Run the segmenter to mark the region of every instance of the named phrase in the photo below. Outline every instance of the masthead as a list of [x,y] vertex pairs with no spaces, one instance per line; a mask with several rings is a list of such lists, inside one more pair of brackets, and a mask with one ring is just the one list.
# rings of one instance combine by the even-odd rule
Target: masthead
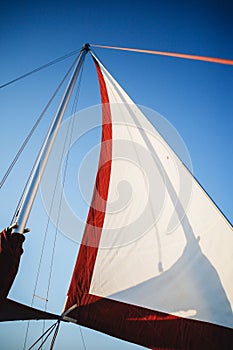
[[83,52],[84,50],[88,52],[90,49],[90,44],[89,43],[85,43],[85,45],[84,43],[82,48]]

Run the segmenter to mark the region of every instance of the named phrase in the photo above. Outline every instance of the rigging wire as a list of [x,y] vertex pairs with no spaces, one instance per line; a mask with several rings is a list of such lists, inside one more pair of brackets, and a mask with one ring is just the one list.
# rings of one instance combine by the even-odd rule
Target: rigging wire
[[[47,290],[46,295],[46,302],[45,306],[46,306],[45,310],[46,310],[48,301],[50,287],[51,281],[52,272],[54,260],[56,241],[57,236],[58,232],[58,228],[61,211],[62,203],[62,194],[59,201],[58,213],[57,214],[56,228],[53,247],[49,272],[49,277]],[[67,142],[68,144],[68,150],[69,150],[71,142],[74,122],[74,118],[71,117],[70,122],[69,120],[69,125],[65,139],[63,149],[63,153],[61,159],[61,160],[62,161],[66,147]],[[82,80],[83,64],[82,66],[78,83],[75,97],[72,109],[71,115],[73,115],[74,114],[77,107],[77,103],[80,90],[81,78]],[[66,176],[68,163],[67,156],[65,164],[64,174],[62,183],[63,189],[65,182]],[[53,199],[54,199],[55,194],[59,177],[58,175],[57,177],[56,183],[55,185]],[[59,168],[61,172],[61,167],[62,165],[60,161],[60,163]],[[52,207],[53,205],[53,200],[51,203]],[[68,154],[69,156],[69,151]]]
[[55,343],[58,333],[60,325],[60,319],[58,322],[53,336],[50,347],[50,350],[52,350],[55,344]]
[[[73,133],[74,121],[75,121],[74,116],[77,110],[77,106],[80,92],[80,87],[82,78],[83,70],[84,65],[83,64],[82,69],[80,75],[80,79],[78,83],[77,90],[73,106],[72,111],[72,115],[71,122],[68,129],[70,129],[70,134],[68,146],[68,150],[71,150],[70,149],[70,147]],[[68,165],[70,153],[69,151],[68,152],[66,159],[64,169],[63,182],[62,184],[64,189],[65,184]],[[56,233],[57,233],[60,215],[61,211],[62,197],[60,197],[59,208],[56,227]],[[78,325],[79,327],[80,332],[83,346],[84,350],[86,350],[87,349],[83,333],[80,325]]]
[[121,47],[111,46],[92,44],[90,44],[90,46],[100,48],[105,48],[118,50],[135,52],[151,54],[158,55],[173,57],[180,58],[195,60],[209,62],[228,65],[233,65],[233,59],[227,59],[221,58],[211,57],[196,55],[180,53],[169,52],[150,50],[131,48]]
[[79,324],[79,328],[80,332],[83,345],[84,350],[88,350],[87,349],[84,337],[82,329],[80,325]]
[[[64,173],[62,182],[62,186],[64,189],[66,178],[67,172],[70,153],[71,152],[69,152],[72,139],[74,123],[75,119],[74,116],[77,110],[77,105],[79,97],[80,91],[80,87],[82,78],[84,63],[83,65],[80,74],[80,78],[78,82],[75,98],[73,104],[71,113],[72,117],[70,119],[68,128],[66,136],[64,143],[63,152],[61,159],[63,159],[65,149],[67,144],[68,147],[68,151],[64,167]],[[46,297],[46,303],[45,305],[47,309],[47,306],[48,301],[51,279],[54,260],[56,242],[60,217],[62,206],[62,193],[60,197],[58,211],[56,224],[56,228],[52,253],[50,268],[48,285]],[[79,326],[80,332],[83,345],[84,349],[86,350],[86,346],[83,334],[80,325]],[[54,338],[51,344],[51,349],[53,348],[56,337],[57,337],[58,329],[57,329],[54,334]],[[55,187],[53,197],[54,200],[55,190],[56,192],[57,181]],[[52,200],[51,206],[53,205],[53,201]],[[62,164],[60,162],[60,169]],[[58,177],[57,180],[58,182]]]
[[0,84],[0,89],[10,85],[20,80],[44,69],[55,64],[64,60],[80,52],[80,49],[78,49],[67,54],[59,57],[47,63],[32,70],[16,78],[1,85]]
[[[53,202],[55,194],[58,179],[58,175],[57,174],[56,184],[55,186],[51,204],[48,219],[47,224],[45,229],[41,252],[40,258],[37,271],[36,277],[33,294],[31,302],[31,306],[33,306],[35,297],[36,295],[36,290],[38,285],[40,272],[41,268],[43,255],[44,253],[47,236],[49,224],[50,222],[50,215],[52,210]],[[24,349],[26,349],[26,346],[28,335],[30,323],[30,321],[28,321],[25,337],[23,350]],[[78,59],[76,59],[71,66],[64,77],[62,81],[63,82],[72,69],[75,64],[77,60]],[[47,291],[46,302],[46,306],[47,304],[48,297],[48,293]],[[21,201],[23,194],[22,195],[19,202]],[[60,83],[59,88],[61,84],[62,83]],[[27,185],[26,183],[25,188]]]
[[[50,220],[51,222],[50,215],[53,208],[54,201],[57,185],[59,178],[59,174],[58,172],[56,179],[55,185],[51,202],[48,218],[45,230],[40,259],[37,271],[36,279],[35,284],[34,291],[32,299],[31,306],[33,305],[37,287],[38,285],[43,255],[44,255],[45,246],[47,238],[48,231]],[[56,241],[57,236],[58,232],[58,226],[61,209],[62,200],[60,199],[58,213],[56,226],[56,230],[53,245],[52,251],[51,260],[49,271],[49,277],[47,289],[46,294],[45,310],[47,310],[48,299],[50,287],[52,272],[55,253]],[[74,114],[77,108],[78,97],[79,95],[82,76],[83,69],[84,63],[81,69],[79,81],[78,81],[76,94],[73,105],[71,114]],[[70,145],[72,137],[72,131],[74,120],[74,118],[71,118],[66,137],[64,142],[63,153],[64,153],[66,144],[68,139],[68,150]],[[59,325],[55,331],[53,339],[51,345],[51,349],[53,348],[58,331]],[[68,164],[68,155],[66,159],[65,168],[63,182],[64,187],[65,177],[66,173]],[[24,349],[25,349],[29,328],[29,321],[25,338]],[[46,340],[47,340],[48,336],[42,342],[38,350],[41,349]],[[44,332],[45,324],[44,320],[43,329],[43,333],[40,339],[42,339],[45,334]],[[82,340],[86,350],[84,339],[82,334]],[[59,168],[61,169],[62,164],[60,160]],[[62,161],[63,157],[62,155],[61,159]],[[52,333],[50,332],[49,336]]]
[[42,111],[32,128],[27,136],[23,142],[19,150],[15,156],[13,160],[6,171],[1,181],[0,182],[0,190],[2,187],[7,179],[18,159],[28,143],[37,127],[44,116],[61,87],[64,82],[74,66],[76,62],[76,60],[75,60],[70,67],[57,87],[55,91]]
[[37,339],[28,349],[29,350],[30,350],[45,336],[48,332],[48,334],[43,342],[44,345],[44,343],[50,335],[56,326],[59,322],[60,321],[56,321],[56,323],[52,325]]

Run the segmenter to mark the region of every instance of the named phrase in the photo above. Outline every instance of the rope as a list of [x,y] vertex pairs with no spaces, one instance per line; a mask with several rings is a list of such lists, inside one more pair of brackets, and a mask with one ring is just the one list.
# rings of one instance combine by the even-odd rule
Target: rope
[[148,50],[131,48],[120,47],[112,46],[106,46],[94,44],[90,44],[90,46],[102,48],[105,48],[119,50],[135,52],[152,54],[157,55],[173,57],[188,59],[202,61],[215,63],[229,65],[233,65],[233,59],[228,59],[211,57],[203,56],[188,54],[170,52],[156,51],[152,50]]
[[[58,212],[57,216],[56,229],[53,246],[51,261],[49,272],[49,277],[48,286],[46,294],[46,309],[47,307],[47,303],[49,295],[49,291],[50,287],[52,272],[54,260],[56,242],[58,231],[58,227],[60,216],[62,204],[62,198],[61,196],[59,203]],[[71,118],[64,143],[63,152],[61,159],[63,159],[66,144],[68,141],[68,149],[69,149],[72,137],[72,132],[74,122],[74,118]],[[74,102],[72,108],[72,114],[74,114],[75,110],[76,110],[78,98],[80,90],[80,87],[83,69],[83,63],[81,70],[80,77],[78,83],[75,97]],[[67,156],[65,164],[64,174],[63,178],[63,182],[62,184],[64,189],[64,187],[66,177],[68,162],[68,156]],[[59,177],[60,176],[57,176],[55,188],[54,187],[53,199],[51,203],[51,209],[52,211],[53,202],[56,190],[57,184]],[[60,163],[59,168],[61,169],[62,164]],[[69,156],[69,151],[68,154]],[[49,219],[50,221],[50,216]]]
[[76,60],[75,60],[66,73],[62,80],[59,84],[55,91],[46,105],[42,111],[34,125],[30,131],[28,135],[25,139],[10,165],[7,170],[2,179],[0,183],[0,189],[3,186],[17,161],[23,151],[28,143],[37,127],[48,109],[67,77],[75,64]]
[[64,60],[80,52],[80,49],[71,52],[67,54],[57,58],[49,62],[48,63],[34,69],[33,70],[26,73],[8,82],[1,85],[0,84],[0,89],[12,84],[18,81],[35,73],[48,67]]
[[51,326],[36,340],[28,349],[29,350],[30,350],[45,336],[48,332],[48,334],[45,339],[44,339],[42,343],[38,349],[39,350],[41,347],[45,342],[48,338],[56,326],[59,322],[58,320],[56,323]]
[[[45,300],[46,300],[45,306],[45,310],[47,310],[48,301],[49,297],[49,293],[51,281],[53,267],[55,252],[56,243],[58,231],[58,227],[59,219],[61,211],[61,199],[60,197],[58,212],[54,240],[53,244],[52,253],[50,264],[49,272],[49,276]],[[56,192],[57,185],[59,177],[59,171],[56,178],[56,180],[54,190],[53,189],[53,194],[49,212],[49,214],[45,231],[43,243],[43,246],[39,265],[37,275],[39,278],[39,273],[45,246],[50,220],[50,218],[53,207],[54,200]],[[63,157],[66,143],[69,136],[68,135],[70,131],[70,124],[69,126],[64,143],[63,152],[61,159],[62,161]],[[82,68],[77,88],[78,92],[79,92],[82,74],[83,69],[83,65]],[[75,98],[73,105],[72,110],[74,109],[74,104],[76,103],[77,97],[77,92]],[[61,168],[62,164],[60,160],[59,168],[61,171]],[[65,170],[65,175],[66,173],[67,163],[66,161]],[[45,322],[44,320],[43,329],[45,328]],[[63,187],[64,185],[64,179],[63,181]],[[69,145],[70,143],[72,141],[69,141]],[[71,140],[71,136],[70,134],[70,138]]]
[[60,324],[60,319],[58,322],[53,336],[50,347],[50,350],[52,350],[54,346],[58,333]]
[[[58,225],[61,209],[61,200],[60,198],[58,213],[56,226],[56,230],[53,244],[51,260],[49,271],[49,277],[45,300],[46,300],[45,306],[45,310],[47,309],[48,299],[50,287],[52,272],[55,252],[57,233],[58,235]],[[38,284],[41,266],[47,237],[50,220],[50,216],[49,214],[45,230],[44,237],[42,245],[42,250],[40,258],[39,265],[37,271],[36,279],[33,296],[32,300],[31,305],[33,305],[35,295]],[[80,76],[77,86],[77,89],[75,97],[72,108],[72,113],[73,115],[77,107],[78,98],[80,90],[80,87],[83,69],[84,64],[81,69]],[[72,130],[74,119],[75,118],[71,118],[72,124],[69,126],[64,144],[63,153],[65,149],[65,145],[68,139],[68,145],[70,145],[72,134]],[[53,206],[57,184],[59,177],[57,173],[57,175],[53,195],[49,211],[51,213]],[[53,348],[55,341],[59,328],[59,324],[58,324],[54,334],[50,349],[54,349]],[[68,157],[66,160],[64,174],[63,185],[64,187],[65,176],[67,169],[68,161]],[[25,338],[24,349],[25,349],[27,337],[28,337],[29,325],[29,321],[28,324]],[[42,348],[43,345],[52,331],[51,331],[42,343],[38,350]],[[45,335],[44,331],[45,325],[45,321],[43,327],[43,334],[40,339]],[[60,161],[60,170],[62,165]],[[82,339],[84,342],[83,336]]]
[[79,328],[80,332],[83,345],[84,350],[87,350],[87,347],[86,346],[84,337],[81,326],[79,324]]
[[[38,267],[37,271],[35,284],[32,298],[31,302],[31,306],[33,306],[36,293],[37,285],[38,285],[39,277],[42,261],[42,259],[44,252],[49,224],[50,220],[48,217],[48,221],[46,227],[43,241],[42,245],[42,249]],[[46,112],[45,111],[48,107],[48,105],[52,99],[53,99],[60,88],[62,84],[72,69],[76,61],[77,60],[75,60],[67,72],[48,103],[42,113]],[[30,321],[28,321],[25,337],[23,349],[25,350],[27,341],[30,323]],[[37,126],[39,122],[38,123],[39,118],[41,121],[41,116],[40,116],[29,134],[27,138],[29,137],[30,133],[34,133],[31,131],[36,128],[35,125]],[[51,203],[50,212],[51,213],[52,208],[52,204]],[[26,146],[21,145],[21,149],[22,149]],[[16,155],[15,159],[17,160],[19,156]],[[1,185],[3,181],[3,184],[6,180],[5,178],[4,182],[2,179]],[[19,202],[20,204],[23,194],[22,195]],[[13,167],[12,165],[11,170]],[[26,183],[25,188],[27,185]],[[26,139],[24,142],[25,143]]]
[[[53,203],[55,195],[58,179],[58,173],[57,175],[56,182],[50,207],[49,212],[48,218],[44,234],[41,253],[38,267],[37,271],[35,284],[32,298],[31,302],[31,306],[33,306],[36,293],[36,290],[38,285],[40,272],[42,261],[42,260],[44,253],[45,247],[48,231],[50,220],[50,215],[53,207]],[[46,293],[46,299],[45,297],[46,302],[45,307],[45,311],[47,308],[48,296],[50,285],[52,270],[52,269],[54,254],[56,239],[57,231],[56,233],[53,246],[52,258],[51,259],[52,261],[50,266],[49,279],[48,285]],[[29,320],[27,327],[25,337],[24,345],[24,349],[26,349],[26,344],[28,336],[30,322]],[[69,69],[62,81],[63,82],[73,67],[76,62],[76,59]],[[45,327],[45,326],[45,322],[43,326],[43,332]],[[80,87],[80,83],[79,81],[79,85]],[[61,163],[60,166],[61,168]]]
[[[80,79],[77,87],[77,91],[74,102],[72,110],[72,114],[74,115],[77,109],[77,105],[80,91],[80,87],[83,71],[83,67],[82,65],[82,70],[80,75]],[[63,184],[63,188],[64,188],[66,177],[68,165],[69,157],[69,152],[68,152],[65,164],[64,171]],[[74,121],[74,118],[72,118],[72,122],[70,127],[69,125],[70,131],[70,136],[68,148],[70,149],[70,144],[71,144]],[[78,325],[79,327],[81,337],[84,350],[88,349],[87,348],[85,342],[84,336],[80,325]],[[60,215],[61,206],[61,202],[60,200],[59,207],[59,217]],[[57,225],[56,228],[58,226],[58,222],[57,221]],[[52,349],[53,348],[49,349],[52,350]]]
[[[83,65],[80,74],[80,78],[78,82],[77,89],[75,97],[72,108],[72,112],[71,115],[74,115],[77,109],[77,105],[79,97],[80,91],[80,87],[82,78],[84,63]],[[70,145],[71,143],[73,130],[74,122],[74,117],[72,117],[70,121],[70,122],[67,133],[65,143],[66,143],[68,138],[69,138],[68,143],[68,149],[70,149]],[[68,166],[69,158],[70,153],[68,152],[66,159],[64,168],[64,172],[62,184],[62,185],[64,189]],[[60,198],[59,207],[56,225],[56,237],[58,232],[58,227],[61,210],[62,204],[62,198]],[[80,324],[79,327],[83,346],[84,350],[88,349],[87,348],[85,342],[84,336]],[[50,350],[52,350],[57,336],[59,325],[58,325],[56,330],[52,341],[51,344]],[[47,295],[47,300],[48,298],[48,293]],[[70,134],[69,136],[67,135]]]

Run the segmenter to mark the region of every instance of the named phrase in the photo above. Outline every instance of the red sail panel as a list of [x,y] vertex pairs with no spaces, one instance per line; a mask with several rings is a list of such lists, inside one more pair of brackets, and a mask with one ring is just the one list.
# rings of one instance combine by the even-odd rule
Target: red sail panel
[[7,298],[2,298],[0,301],[0,321],[3,322],[7,321],[28,320],[37,320],[56,319],[60,319],[60,316],[55,314],[50,313],[40,310],[31,307],[17,302]]
[[91,295],[88,295],[88,302],[84,305],[73,309],[67,315],[69,318],[78,324],[107,334],[123,340],[127,341],[152,349],[183,349],[187,350],[206,349],[216,350],[223,349],[232,349],[233,335],[232,329],[211,324],[183,318],[172,315],[143,308],[133,305]]
[[67,298],[66,309],[68,309],[75,304],[81,305],[85,305],[87,302],[90,285],[100,238],[104,220],[106,203],[108,195],[108,191],[111,171],[112,136],[111,119],[111,114],[108,97],[106,86],[98,63],[95,61],[100,86],[102,106],[102,136],[99,163],[92,200],[87,220],[87,222],[80,249],[77,260]]
[[[95,59],[101,93],[103,126],[99,165],[91,206],[70,287],[63,317],[82,325],[130,342],[154,349],[208,349],[231,348],[233,339],[233,295],[231,286],[233,245],[233,235],[232,228],[171,149],[125,92],[101,64]],[[131,200],[127,201],[128,187],[123,188],[123,206],[119,209],[116,192],[119,181],[132,184]],[[183,184],[190,185],[190,197],[187,204],[179,193]]]
[[16,276],[18,269],[20,261],[21,255],[23,254],[23,250],[22,246],[25,239],[24,235],[16,233],[12,234],[10,230],[3,230],[0,234],[0,299],[7,296]]
[[12,234],[10,229],[5,229],[0,234],[0,322],[22,320],[55,319],[59,319],[60,316],[33,308],[31,307],[6,298],[9,292],[18,271],[21,255],[23,254],[23,250],[22,246],[25,239],[24,235],[16,233]]

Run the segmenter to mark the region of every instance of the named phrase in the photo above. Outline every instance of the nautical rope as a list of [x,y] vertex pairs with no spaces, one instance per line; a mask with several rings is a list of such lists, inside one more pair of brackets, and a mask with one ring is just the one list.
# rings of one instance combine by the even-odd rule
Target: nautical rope
[[[61,196],[60,198],[57,217],[55,234],[53,246],[51,261],[49,272],[49,278],[47,290],[46,295],[46,303],[45,305],[47,309],[47,307],[50,285],[51,281],[52,271],[54,259],[55,250],[57,234],[58,234],[58,226],[61,212],[62,200]],[[69,125],[64,143],[63,149],[63,153],[61,159],[63,159],[66,143],[68,143],[68,150],[70,147],[70,143],[71,143],[74,120],[74,118],[71,118],[69,124]],[[78,98],[80,90],[81,78],[82,78],[83,66],[82,66],[80,74],[80,77],[77,86],[76,96],[75,97],[72,108],[72,113],[70,114],[74,114],[76,110]],[[64,173],[62,186],[64,187],[66,177],[68,162],[69,151],[66,159]],[[52,199],[51,207],[53,204],[53,202],[56,190],[57,184],[59,177],[60,176],[57,176],[56,183],[54,190],[53,201]],[[59,165],[60,171],[62,165],[60,161],[60,167]],[[50,222],[50,217],[48,219]]]
[[119,50],[136,52],[143,53],[158,55],[173,57],[188,59],[202,61],[215,63],[229,65],[233,65],[233,59],[228,59],[211,57],[196,55],[180,53],[168,52],[150,50],[131,48],[121,47],[111,46],[92,44],[90,44],[90,46],[95,47],[112,49]]
[[45,342],[48,338],[49,336],[52,332],[56,326],[59,322],[60,321],[56,321],[56,323],[52,325],[37,339],[28,349],[29,350],[30,350],[45,336],[48,332],[48,334],[45,339],[44,339],[42,343],[38,349],[39,350],[41,347]]
[[[83,71],[83,64],[82,69],[82,70],[80,74],[80,78],[79,83],[77,88],[77,92],[75,98],[72,110],[72,115],[74,115],[77,109],[77,105],[80,91],[80,87]],[[64,170],[63,183],[63,188],[64,188],[66,177],[67,170],[68,168],[68,164],[70,152],[68,152],[66,159]],[[81,337],[84,350],[86,350],[87,349],[83,333],[80,325],[78,325],[79,327]],[[72,139],[72,135],[74,123],[74,116],[72,119],[72,123],[71,128],[69,144],[69,150],[70,148],[71,141]],[[61,206],[61,201],[59,204],[59,212],[60,214]],[[50,350],[54,349],[51,346]],[[57,221],[57,225],[56,228],[58,226],[58,222]]]
[[51,350],[53,349],[55,342],[56,339],[58,334],[60,324],[60,320],[59,320],[56,327],[53,337],[51,342],[50,349]]
[[[80,87],[82,78],[84,63],[83,65],[80,74],[80,78],[78,82],[77,89],[74,101],[73,103],[71,115],[74,116],[77,110],[77,105],[79,97],[80,91]],[[74,123],[74,118],[75,117],[71,117],[66,137],[65,144],[68,138],[68,134],[70,133],[69,139],[68,142],[68,150],[70,149],[71,142],[72,138]],[[64,172],[62,184],[63,188],[64,188],[66,177],[70,152],[68,151],[68,153],[66,159],[64,168]],[[60,197],[60,199],[58,213],[56,225],[56,236],[58,232],[58,227],[61,209],[61,206],[62,202]],[[88,349],[87,348],[85,342],[84,336],[80,325],[78,325],[79,327],[80,332],[83,346],[84,350]],[[51,343],[51,345],[50,350],[52,350],[58,333],[59,325],[58,323],[57,329],[55,331],[53,339]],[[47,295],[47,300],[48,298],[48,293]]]
[[37,127],[48,109],[67,77],[75,64],[76,60],[75,60],[70,67],[61,81],[57,87],[55,91],[44,108],[27,136],[23,142],[19,150],[8,168],[5,173],[0,183],[0,189],[3,186],[17,161],[23,151],[28,143]]
[[82,329],[80,325],[79,324],[79,328],[80,332],[83,345],[84,350],[88,350],[87,349],[84,337]]
[[[45,232],[44,230],[44,235],[39,263],[36,276],[35,284],[32,298],[31,302],[31,306],[33,306],[36,293],[37,285],[38,287],[39,278],[42,262],[43,257],[46,243],[49,225],[50,223],[50,216],[53,206],[54,199],[57,186],[58,179],[59,177],[57,173],[57,176],[52,199],[49,211],[48,219],[46,225]],[[55,251],[56,239],[57,234],[57,230],[56,228],[55,238],[54,238],[52,254],[50,267],[49,274],[49,279],[46,293],[46,297],[45,310],[47,309],[48,297],[50,285],[52,271],[54,255]],[[28,321],[28,323],[26,331],[24,345],[24,349],[26,349],[26,344],[28,336],[30,321]],[[69,69],[65,76],[63,79],[63,82],[76,62],[76,59],[75,61]],[[80,83],[81,77],[82,75],[80,73],[80,78],[79,80],[77,89],[80,89]],[[45,322],[43,322],[43,331],[44,333],[45,326]],[[61,169],[61,162],[59,166]],[[75,101],[77,98],[76,96]]]
[[32,75],[32,74],[44,69],[48,67],[64,60],[80,52],[80,49],[73,51],[67,54],[57,58],[49,62],[48,63],[34,69],[33,70],[26,73],[8,82],[1,85],[0,84],[0,89],[5,87],[26,77]]
[[[57,238],[58,232],[58,227],[60,216],[62,204],[62,198],[60,198],[58,210],[56,226],[54,239],[51,258],[50,266],[49,271],[49,276],[46,294],[45,310],[47,310],[47,306],[49,297],[49,293],[53,268],[55,252]],[[63,158],[66,144],[68,141],[68,150],[70,145],[72,137],[72,131],[74,122],[74,118],[71,118],[69,124],[69,125],[65,139],[63,148],[63,152],[60,163],[59,167],[61,171],[62,162],[61,164],[61,162]],[[81,82],[84,63],[81,68],[80,77],[78,81],[77,88],[72,108],[71,114],[74,114],[76,110],[77,106],[78,98],[79,95]],[[50,208],[50,213],[51,213],[53,206],[56,191],[57,185],[59,179],[59,175],[57,175],[56,181],[53,193],[53,195]],[[45,232],[42,255],[43,253],[49,225],[50,221],[50,216],[49,214]],[[66,159],[63,180],[63,188],[64,186],[68,163],[68,155]],[[54,341],[55,343],[56,336],[58,332],[59,326],[58,326],[55,332],[54,337],[55,335]],[[43,330],[45,327],[45,320],[43,324]],[[84,61],[85,63],[85,58]]]

